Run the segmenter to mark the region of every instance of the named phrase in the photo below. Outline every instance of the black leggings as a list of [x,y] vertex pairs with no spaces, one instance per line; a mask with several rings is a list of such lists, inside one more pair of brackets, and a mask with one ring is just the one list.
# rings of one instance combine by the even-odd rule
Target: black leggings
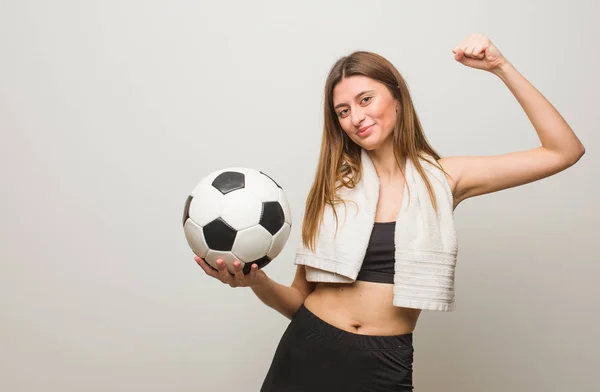
[[346,392],[387,391],[413,391],[412,380],[413,347],[412,343],[413,333],[391,336],[377,336],[356,334],[342,330],[325,322],[302,305],[288,326],[277,348],[271,365],[260,392],[331,392],[342,391]]

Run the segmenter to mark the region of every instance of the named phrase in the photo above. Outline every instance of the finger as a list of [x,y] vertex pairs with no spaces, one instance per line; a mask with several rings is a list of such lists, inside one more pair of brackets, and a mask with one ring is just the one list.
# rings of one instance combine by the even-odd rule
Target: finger
[[256,274],[254,270],[255,263],[253,263],[250,268],[246,276],[248,280],[252,281],[256,278]]
[[457,48],[455,54],[455,60],[461,62],[464,56],[464,52],[459,48]]
[[214,278],[219,278],[218,273],[214,268],[206,263],[205,260],[197,256],[193,259],[196,261],[206,274]]
[[485,58],[486,54],[487,51],[490,45],[488,41],[487,43],[482,44],[481,53],[482,58]]
[[460,52],[463,52],[464,54],[465,47],[462,43],[458,45],[452,51],[456,54]]
[[460,63],[466,66],[474,68],[479,68],[480,66],[481,60],[479,60],[467,57],[463,57],[460,61]]
[[468,56],[472,58],[475,58],[479,56],[479,48],[482,44],[483,38],[480,34],[473,34],[469,39],[469,44],[468,42],[469,49]]
[[459,51],[464,49],[466,41],[467,40],[464,40],[454,47],[453,51],[455,54]]
[[478,54],[477,58],[479,59],[483,59],[485,58],[485,54],[486,52],[487,46],[485,43],[481,43],[479,46],[478,50]]
[[253,263],[251,267],[250,271],[248,275],[250,280],[254,281],[257,279],[258,271],[258,265],[255,263]]
[[473,55],[475,48],[475,44],[471,39],[466,46],[465,50],[464,48],[465,56],[468,57],[473,57]]
[[244,284],[246,278],[243,272],[243,268],[242,263],[237,260],[236,259],[233,263],[235,279],[237,281],[238,285]]
[[222,259],[218,259],[216,262],[219,275],[219,279],[224,283],[230,283],[231,279],[231,275],[228,270],[226,264]]
[[462,41],[459,46],[460,48],[463,52],[466,55],[468,51],[472,40],[470,36],[469,36]]

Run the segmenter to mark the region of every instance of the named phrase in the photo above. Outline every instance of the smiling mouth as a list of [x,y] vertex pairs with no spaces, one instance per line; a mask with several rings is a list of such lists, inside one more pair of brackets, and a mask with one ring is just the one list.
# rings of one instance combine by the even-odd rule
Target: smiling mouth
[[374,124],[372,124],[366,127],[361,128],[357,133],[357,134],[361,134],[370,129],[371,129],[372,126],[374,126]]

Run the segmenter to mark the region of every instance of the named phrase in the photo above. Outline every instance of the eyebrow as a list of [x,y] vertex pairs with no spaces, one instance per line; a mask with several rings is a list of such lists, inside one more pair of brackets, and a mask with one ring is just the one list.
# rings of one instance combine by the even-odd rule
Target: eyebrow
[[[369,93],[372,93],[376,91],[374,90],[368,90],[358,93],[355,97],[356,100],[359,96]],[[334,107],[334,110],[336,110],[340,107],[348,105],[344,103],[340,103]]]

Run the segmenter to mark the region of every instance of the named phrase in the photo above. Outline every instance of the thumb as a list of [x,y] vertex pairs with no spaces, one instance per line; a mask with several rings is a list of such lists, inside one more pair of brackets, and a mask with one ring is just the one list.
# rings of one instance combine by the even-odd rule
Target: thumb
[[465,57],[464,52],[460,49],[457,48],[452,50],[453,54],[454,52],[454,57],[456,61],[461,62],[462,62],[463,58]]
[[455,49],[457,50],[453,50],[455,60],[463,64],[464,65],[471,67],[475,67],[478,62],[479,64],[478,60],[466,57],[464,53],[461,49]]

